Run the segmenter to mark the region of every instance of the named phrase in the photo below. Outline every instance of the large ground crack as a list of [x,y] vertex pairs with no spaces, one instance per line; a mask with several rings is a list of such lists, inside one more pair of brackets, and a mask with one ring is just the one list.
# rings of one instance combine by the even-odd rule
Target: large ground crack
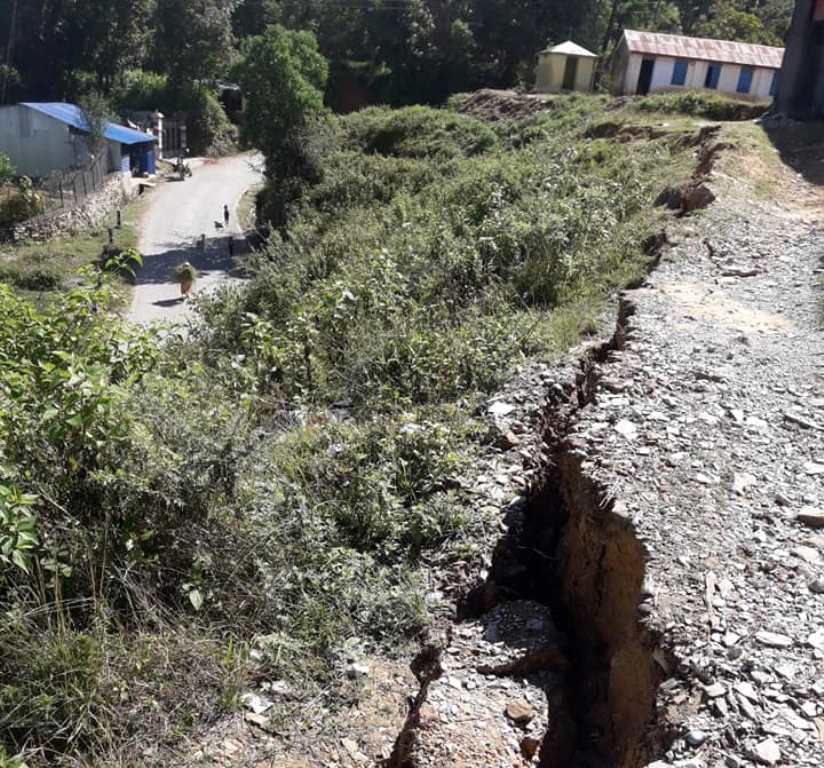
[[[461,605],[455,630],[438,651],[426,649],[426,673],[419,676],[421,686],[389,765],[393,768],[423,768],[449,761],[452,766],[493,765],[511,755],[509,765],[539,765],[545,768],[577,766],[638,768],[666,751],[672,736],[655,723],[655,696],[668,664],[657,638],[644,624],[644,549],[617,501],[587,475],[588,456],[573,434],[578,413],[596,400],[601,385],[600,365],[621,353],[631,335],[632,303],[623,299],[615,332],[607,343],[590,349],[575,367],[561,369],[565,374],[549,388],[542,420],[542,446],[538,478],[524,500],[509,506],[504,523],[508,533],[499,540],[488,575]],[[461,733],[461,723],[474,719],[485,724],[473,732]],[[513,721],[514,705],[523,705],[525,724]],[[542,705],[535,704],[534,692],[540,693]],[[476,743],[485,738],[483,752]]]

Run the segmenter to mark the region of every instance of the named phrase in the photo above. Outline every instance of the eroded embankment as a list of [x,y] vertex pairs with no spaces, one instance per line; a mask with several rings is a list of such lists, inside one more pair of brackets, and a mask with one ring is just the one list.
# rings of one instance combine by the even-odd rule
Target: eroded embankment
[[[654,723],[656,690],[663,677],[663,655],[656,636],[643,626],[645,551],[632,526],[606,488],[599,485],[587,474],[586,457],[569,433],[579,411],[594,401],[600,382],[599,364],[620,353],[631,334],[632,303],[625,299],[621,303],[616,331],[610,342],[587,353],[573,382],[552,389],[544,414],[545,472],[531,494],[527,522],[530,537],[543,551],[530,564],[536,573],[535,598],[550,603],[569,637],[571,669],[567,677],[568,696],[577,730],[576,748],[571,765],[643,766],[664,750],[671,737]],[[563,765],[548,751],[541,765]]]
[[[551,368],[551,382],[544,379],[546,398],[538,427],[539,444],[524,464],[528,479],[526,493],[504,510],[503,535],[483,579],[459,607],[458,621],[445,632],[442,641],[426,649],[419,665],[421,687],[388,766],[408,768],[521,765],[640,768],[666,752],[676,736],[663,718],[656,719],[656,692],[674,663],[644,619],[652,611],[650,590],[645,584],[646,552],[621,504],[594,476],[589,456],[578,443],[573,428],[584,410],[596,405],[600,391],[615,394],[619,385],[602,380],[601,369],[622,356],[632,335],[633,303],[622,297],[613,336],[605,343],[590,347],[576,362]],[[686,186],[663,193],[657,202],[682,215],[711,204],[716,197],[706,184],[718,158],[728,145],[717,142],[719,127],[710,125],[688,140],[696,149],[696,169]],[[668,240],[664,232],[644,245],[656,265]]]
[[645,553],[632,528],[605,490],[588,477],[583,455],[568,434],[580,411],[592,403],[599,385],[599,364],[622,351],[630,331],[631,303],[622,300],[616,331],[608,343],[589,350],[578,364],[559,367],[541,414],[541,448],[532,463],[533,481],[525,496],[506,508],[505,531],[497,546],[487,575],[460,606],[458,623],[448,629],[440,644],[427,647],[414,667],[421,685],[388,766],[423,768],[446,764],[457,766],[539,765],[548,768],[567,766],[642,766],[667,747],[667,733],[659,733],[654,722],[655,693],[662,676],[657,639],[642,626]]

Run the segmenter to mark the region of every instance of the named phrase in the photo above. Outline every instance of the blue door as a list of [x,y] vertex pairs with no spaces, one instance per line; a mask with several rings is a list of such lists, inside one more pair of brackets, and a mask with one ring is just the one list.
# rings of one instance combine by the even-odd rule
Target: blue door
[[737,88],[737,93],[742,94],[749,94],[751,89],[754,72],[754,67],[742,67],[739,78]]

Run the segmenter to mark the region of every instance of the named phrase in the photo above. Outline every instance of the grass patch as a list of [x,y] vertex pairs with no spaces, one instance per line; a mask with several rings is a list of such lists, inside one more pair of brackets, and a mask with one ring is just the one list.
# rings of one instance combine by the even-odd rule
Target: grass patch
[[[18,290],[35,298],[39,295],[66,291],[76,280],[78,273],[85,268],[99,263],[103,249],[108,243],[107,225],[115,226],[116,220],[113,213],[107,222],[93,230],[40,243],[0,244],[0,280]],[[114,230],[114,246],[121,249],[137,248],[139,234],[139,222],[149,198],[144,196],[132,201],[122,209],[122,227]],[[128,290],[124,285],[123,300]]]
[[257,197],[261,190],[262,185],[254,185],[247,190],[243,195],[238,205],[238,217],[241,228],[244,232],[248,232],[256,228],[257,220],[256,210],[257,206]]
[[756,119],[764,115],[769,108],[769,104],[740,101],[701,91],[683,91],[685,92],[653,94],[635,101],[638,110],[644,112],[684,114],[719,121],[743,121]]

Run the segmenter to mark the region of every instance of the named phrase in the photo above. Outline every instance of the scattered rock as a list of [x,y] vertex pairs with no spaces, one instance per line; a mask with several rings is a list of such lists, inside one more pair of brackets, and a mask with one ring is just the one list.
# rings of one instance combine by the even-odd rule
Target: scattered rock
[[704,690],[708,697],[712,699],[720,697],[726,695],[726,688],[721,682],[717,682],[711,685],[704,686]]
[[261,715],[268,711],[274,704],[270,699],[261,695],[251,692],[247,692],[241,696],[240,700],[242,705],[247,709],[257,715]]
[[347,677],[353,680],[363,678],[368,676],[370,672],[370,668],[368,665],[360,663],[351,663],[346,670]]
[[359,748],[358,743],[354,740],[350,738],[341,738],[340,742],[343,747],[349,755],[353,757],[360,752]]
[[756,479],[753,475],[746,473],[742,473],[740,474],[736,473],[733,482],[733,489],[736,494],[741,494],[756,483]]
[[807,644],[824,654],[824,628],[821,628],[807,637]]
[[685,739],[687,743],[690,747],[697,748],[703,745],[706,741],[708,737],[706,733],[699,729],[692,729],[686,734]]
[[801,546],[796,547],[792,550],[792,554],[798,557],[808,563],[813,565],[821,563],[821,556],[818,550],[811,547],[801,545]]
[[809,527],[816,529],[824,528],[824,512],[810,507],[804,507],[796,517],[797,521]]
[[636,438],[638,433],[638,426],[631,421],[624,419],[615,424],[615,431],[617,432],[629,440],[632,440]]
[[498,401],[489,406],[488,411],[492,416],[502,418],[508,416],[516,410],[516,406],[510,403]]
[[527,724],[533,719],[535,715],[534,711],[530,705],[522,700],[515,700],[508,703],[506,707],[506,716],[515,723],[521,725]]
[[770,766],[777,764],[781,758],[781,753],[779,747],[773,739],[769,738],[758,743],[755,747],[755,757],[762,764]]
[[523,756],[528,760],[532,760],[537,753],[541,745],[541,741],[535,737],[529,736],[521,740],[520,745]]
[[775,648],[783,648],[790,647],[793,643],[792,638],[782,634],[765,631],[760,631],[756,634],[756,638],[764,645]]

